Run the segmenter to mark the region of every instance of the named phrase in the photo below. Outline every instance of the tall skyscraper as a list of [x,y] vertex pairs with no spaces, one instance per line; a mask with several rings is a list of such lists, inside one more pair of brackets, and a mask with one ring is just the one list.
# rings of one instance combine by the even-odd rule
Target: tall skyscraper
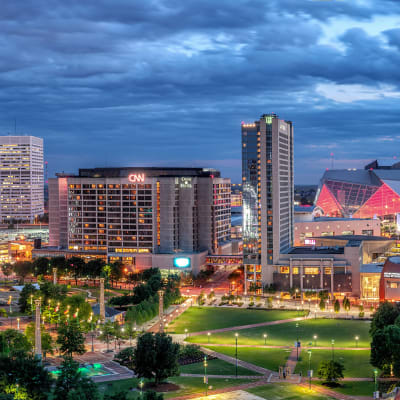
[[249,124],[242,122],[242,172],[243,194],[243,252],[247,287],[250,282],[261,292],[262,283],[273,283],[273,264],[278,262],[281,253],[286,253],[293,244],[293,201],[294,191],[293,168],[293,127],[292,122],[279,119],[276,114],[264,114],[259,120]]
[[42,215],[44,211],[44,181],[43,158],[43,139],[31,136],[0,136],[0,217],[1,221],[21,220],[33,222],[36,216]]

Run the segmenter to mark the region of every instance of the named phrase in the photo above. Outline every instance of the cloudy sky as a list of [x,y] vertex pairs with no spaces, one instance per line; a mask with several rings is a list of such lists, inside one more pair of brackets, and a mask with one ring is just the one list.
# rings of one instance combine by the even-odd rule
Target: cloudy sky
[[50,176],[61,171],[76,172],[79,167],[145,165],[192,165],[218,168],[235,182],[240,181],[240,121],[252,122],[264,113],[274,112],[284,119],[293,120],[295,128],[295,183],[317,183],[324,169],[331,166],[330,153],[334,154],[336,168],[361,167],[375,157],[387,164],[400,154],[400,0],[58,0],[1,0],[0,16],[0,134],[14,133],[16,119],[18,133],[43,137]]

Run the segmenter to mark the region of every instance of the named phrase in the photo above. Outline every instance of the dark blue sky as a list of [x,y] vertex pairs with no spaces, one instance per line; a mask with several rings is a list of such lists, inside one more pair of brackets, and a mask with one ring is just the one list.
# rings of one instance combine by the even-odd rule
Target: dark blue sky
[[17,132],[43,137],[50,176],[59,171],[75,172],[80,167],[131,165],[192,165],[218,168],[235,182],[241,180],[240,121],[254,121],[263,113],[274,112],[284,119],[293,120],[295,128],[295,183],[317,183],[324,169],[330,166],[330,152],[335,154],[335,167],[346,168],[360,167],[375,157],[388,164],[400,154],[400,1],[394,0],[62,0],[2,0],[0,10],[0,134],[14,133],[14,118],[17,118]]

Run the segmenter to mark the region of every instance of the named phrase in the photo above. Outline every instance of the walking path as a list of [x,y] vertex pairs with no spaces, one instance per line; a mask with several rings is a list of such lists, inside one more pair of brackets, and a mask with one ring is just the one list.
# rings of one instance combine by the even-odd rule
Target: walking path
[[287,360],[285,367],[289,369],[290,373],[290,374],[294,374],[294,373],[297,363],[298,353],[299,355],[298,351],[300,352],[302,351],[297,348],[293,348]]
[[[287,349],[293,347],[286,345],[263,345],[243,344],[238,344],[237,347],[243,347],[261,348],[269,349],[267,348]],[[195,344],[201,346],[226,347],[236,347],[236,344],[210,343],[205,343],[191,342],[191,344]],[[370,350],[370,347],[335,347],[335,350]],[[304,346],[303,349],[324,350],[331,350],[333,347],[325,347],[321,346],[317,347],[311,346]]]
[[267,326],[277,325],[292,322],[303,320],[307,319],[307,317],[296,317],[298,318],[294,318],[282,320],[271,321],[259,323],[246,325],[242,325],[233,327],[223,328],[211,330],[206,331],[194,332],[189,333],[189,336],[192,336],[205,335],[209,333],[214,333],[231,331],[242,330],[260,327]]

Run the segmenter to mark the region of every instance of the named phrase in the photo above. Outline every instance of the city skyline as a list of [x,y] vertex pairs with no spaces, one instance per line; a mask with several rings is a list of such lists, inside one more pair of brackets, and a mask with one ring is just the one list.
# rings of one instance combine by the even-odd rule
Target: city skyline
[[400,140],[398,108],[400,104],[399,75],[396,66],[399,62],[400,30],[397,16],[400,10],[400,3],[390,0],[362,0],[349,3],[338,1],[297,1],[287,0],[222,2],[184,2],[155,0],[141,4],[119,1],[119,8],[104,2],[72,2],[69,6],[57,1],[50,8],[46,2],[27,1],[22,8],[10,1],[4,2],[0,16],[3,41],[0,80],[2,88],[0,134],[25,134],[43,138],[50,178],[56,172],[76,172],[78,167],[121,166],[197,166],[217,168],[234,182],[240,182],[241,172],[240,121],[252,122],[265,113],[276,113],[280,118],[293,121],[295,128],[295,184],[317,184],[325,169],[331,167],[331,152],[335,155],[334,168],[359,168],[376,158],[387,164],[400,155],[393,149]]

